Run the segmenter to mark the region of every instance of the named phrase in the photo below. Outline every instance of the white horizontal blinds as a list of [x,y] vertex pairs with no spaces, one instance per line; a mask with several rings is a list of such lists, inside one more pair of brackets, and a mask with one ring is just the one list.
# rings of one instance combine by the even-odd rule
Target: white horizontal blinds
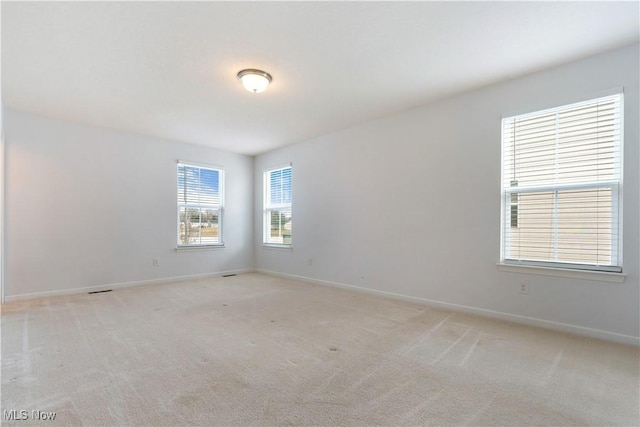
[[579,268],[620,271],[619,242],[619,194],[621,174],[622,98],[620,94],[549,110],[503,119],[503,194],[504,198],[503,259],[508,260],[554,263]]
[[179,222],[178,245],[213,245],[222,243],[221,234],[223,173],[221,170],[179,163],[177,177]]
[[270,244],[276,244],[291,245],[291,240],[292,212],[291,208],[292,198],[292,170],[290,166],[282,168],[271,170],[265,172],[265,195],[264,218],[264,242]]

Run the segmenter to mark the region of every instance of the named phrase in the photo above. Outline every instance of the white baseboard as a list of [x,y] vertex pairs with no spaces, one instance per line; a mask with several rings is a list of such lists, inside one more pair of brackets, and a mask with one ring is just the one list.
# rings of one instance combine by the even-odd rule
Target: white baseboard
[[421,304],[453,311],[479,315],[486,317],[558,331],[625,344],[640,346],[640,337],[636,337],[627,335],[558,322],[524,316],[491,310],[433,300],[424,298],[408,296],[385,291],[376,290],[319,279],[261,269],[255,269],[254,271],[263,274],[302,281],[310,283],[346,289]]
[[160,284],[174,282],[179,282],[214,277],[218,277],[230,274],[237,274],[253,272],[253,269],[240,269],[238,270],[232,270],[217,272],[192,275],[172,277],[137,281],[116,283],[78,288],[23,294],[10,296],[6,296],[5,301],[7,303],[15,301],[47,297],[79,294],[89,292],[102,291],[110,289],[123,288],[145,285]]

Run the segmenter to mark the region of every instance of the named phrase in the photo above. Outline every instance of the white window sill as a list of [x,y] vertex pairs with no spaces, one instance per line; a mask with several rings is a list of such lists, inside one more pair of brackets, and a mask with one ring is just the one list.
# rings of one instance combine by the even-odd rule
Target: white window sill
[[520,265],[516,265],[505,263],[497,263],[498,270],[502,271],[538,275],[588,280],[616,283],[623,283],[627,274],[621,273],[582,270],[534,266]]
[[292,245],[274,244],[263,243],[262,246],[265,249],[281,250],[286,251],[292,251],[293,249]]
[[219,244],[215,245],[195,245],[183,246],[179,246],[175,248],[176,252],[185,252],[200,251],[217,250],[221,250],[225,248],[225,244]]

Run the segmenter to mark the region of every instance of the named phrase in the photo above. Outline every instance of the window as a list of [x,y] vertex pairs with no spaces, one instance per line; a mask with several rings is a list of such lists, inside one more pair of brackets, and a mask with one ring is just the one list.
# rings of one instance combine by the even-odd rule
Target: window
[[504,118],[502,122],[502,227],[501,262],[508,263],[618,272],[622,271],[621,213],[622,199],[622,148],[623,94],[618,94],[588,101],[523,115]]
[[264,196],[263,243],[269,245],[275,245],[290,246],[292,242],[292,225],[291,216],[292,212],[291,208],[292,196],[292,170],[291,166],[264,171]]
[[220,169],[179,162],[177,169],[178,208],[178,247],[197,246],[219,246],[223,245],[222,232],[224,172]]

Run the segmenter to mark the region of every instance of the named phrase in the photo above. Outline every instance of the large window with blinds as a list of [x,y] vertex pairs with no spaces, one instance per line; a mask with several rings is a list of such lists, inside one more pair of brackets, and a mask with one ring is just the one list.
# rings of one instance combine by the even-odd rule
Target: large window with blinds
[[609,96],[551,109],[502,119],[502,229],[501,260],[506,263],[617,272],[622,272],[622,236],[621,232],[623,121],[623,94]]
[[290,247],[292,243],[292,170],[291,166],[286,166],[281,168],[266,170],[264,174],[263,241],[264,244],[277,246]]
[[209,167],[181,162],[178,162],[177,170],[178,218],[177,247],[219,246],[223,245],[222,232],[224,172],[221,168]]

